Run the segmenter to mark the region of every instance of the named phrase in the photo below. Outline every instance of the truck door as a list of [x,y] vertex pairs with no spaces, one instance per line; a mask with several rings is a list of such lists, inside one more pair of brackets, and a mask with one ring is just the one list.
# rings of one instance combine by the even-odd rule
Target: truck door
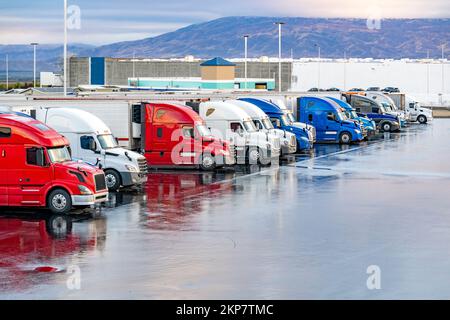
[[93,165],[97,165],[97,159],[101,159],[103,167],[107,166],[106,165],[105,160],[100,151],[100,147],[98,144],[96,139],[91,135],[82,135],[79,137],[79,141],[78,145],[72,146],[73,148],[77,148],[77,153],[78,157],[73,157],[80,159]]
[[22,170],[15,171],[10,181],[14,183],[16,187],[11,190],[15,190],[16,202],[20,201],[20,205],[39,206],[44,206],[46,201],[45,197],[45,193],[52,180],[52,171],[44,148],[38,147],[26,147],[21,150],[24,155],[25,164]]
[[[7,167],[8,163],[8,157],[10,153],[9,147],[5,145],[0,145],[0,206],[7,206],[8,204],[8,171],[9,171]],[[1,128],[0,131],[1,133]]]
[[339,121],[335,112],[331,111],[327,111],[322,113],[322,118],[325,123],[324,132],[324,136],[323,140],[337,140],[340,133],[340,125]]

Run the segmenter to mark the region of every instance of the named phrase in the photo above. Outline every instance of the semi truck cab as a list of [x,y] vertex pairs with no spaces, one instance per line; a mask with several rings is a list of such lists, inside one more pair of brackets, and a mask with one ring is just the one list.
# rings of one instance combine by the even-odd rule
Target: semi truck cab
[[270,119],[262,110],[255,106],[247,102],[238,100],[229,100],[225,102],[235,105],[235,106],[240,108],[246,112],[252,119],[255,125],[258,130],[276,137],[280,140],[281,148],[281,156],[294,153],[296,152],[297,146],[296,139],[294,134],[285,130],[275,129]]
[[386,114],[389,114],[394,116],[398,118],[401,127],[406,127],[407,123],[407,119],[409,119],[409,110],[399,110],[395,104],[395,103],[390,97],[385,94],[381,92],[366,92],[365,95],[370,98],[376,101],[383,106],[386,112]]
[[235,146],[237,161],[241,164],[247,163],[252,164],[268,164],[274,159],[278,159],[280,155],[280,140],[276,137],[258,131],[251,118],[246,112],[232,104],[220,101],[214,101],[212,102],[203,102],[198,105],[198,113],[205,120],[208,127],[214,133],[223,137],[228,140]]
[[406,108],[408,112],[408,120],[414,122],[418,122],[421,124],[425,124],[428,122],[433,120],[433,116],[432,111],[431,109],[422,107],[419,102],[413,99],[408,96],[406,96]]
[[357,114],[361,115],[365,115],[376,123],[379,130],[385,132],[394,132],[400,130],[400,121],[398,117],[387,113],[383,105],[372,99],[368,97],[359,95],[344,95],[343,96],[350,105],[356,110]]
[[279,99],[275,99],[277,100],[268,100],[279,107],[287,117],[291,124],[300,128],[305,129],[308,131],[309,139],[313,141],[313,143],[315,143],[317,138],[316,134],[316,130],[314,126],[301,122],[297,121],[292,110],[288,109],[286,105],[283,100]]
[[134,111],[141,110],[141,115],[134,115],[134,123],[141,123],[142,148],[144,151],[146,159],[151,167],[198,167],[203,170],[211,170],[221,167],[235,164],[234,150],[230,149],[231,147],[228,141],[220,139],[213,135],[206,125],[205,121],[195,112],[189,107],[172,103],[149,103],[145,102],[138,105],[133,106]]
[[107,186],[110,191],[115,191],[122,187],[127,187],[135,185],[143,185],[147,180],[147,163],[145,157],[140,154],[120,147],[117,142],[110,129],[103,121],[94,115],[85,111],[73,108],[40,108],[36,110],[36,119],[43,122],[65,136],[69,141],[71,145],[72,156],[76,159],[82,160],[93,165],[102,167],[105,173],[106,177]]
[[295,134],[297,142],[297,151],[308,150],[312,149],[314,143],[313,138],[308,132],[305,128],[301,128],[295,125],[291,122],[286,114],[276,105],[266,100],[254,98],[241,98],[237,100],[248,102],[252,104],[261,109],[270,119],[274,127]]
[[310,124],[315,126],[317,133],[317,141],[322,142],[334,142],[344,144],[349,144],[353,142],[358,142],[364,140],[363,130],[360,124],[353,121],[349,121],[346,116],[342,111],[339,105],[332,100],[326,98],[312,97],[300,97],[298,100],[298,112],[300,121]]
[[338,99],[334,97],[326,97],[336,102],[344,111],[347,117],[348,118],[359,122],[364,130],[367,132],[367,137],[373,136],[376,132],[377,128],[376,123],[372,120],[368,119],[367,117],[363,117],[358,115],[355,109],[352,108],[349,104],[342,100]]
[[96,167],[80,162],[73,161],[70,152],[69,142],[66,138],[43,123],[32,118],[11,114],[0,114],[0,177],[0,206],[19,207],[46,207],[54,213],[67,213],[74,207],[83,207],[95,205],[107,201],[108,193],[104,172]]

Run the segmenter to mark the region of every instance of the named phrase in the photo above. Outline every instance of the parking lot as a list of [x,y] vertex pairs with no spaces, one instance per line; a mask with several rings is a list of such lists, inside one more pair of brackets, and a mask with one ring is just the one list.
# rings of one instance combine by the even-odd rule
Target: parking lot
[[[66,234],[54,234],[46,212],[5,211],[0,219],[0,299],[33,298],[80,299],[111,298],[180,299],[245,299],[356,298],[366,299],[389,298],[448,298],[450,277],[450,202],[448,193],[450,185],[450,120],[435,119],[431,125],[411,125],[400,133],[385,133],[371,141],[349,146],[331,145],[316,145],[313,153],[296,156],[296,160],[269,167],[239,167],[235,170],[202,173],[195,171],[151,171],[147,185],[141,190],[127,190],[111,195],[106,207],[96,213],[71,215],[65,223],[72,224],[72,230]],[[381,289],[369,290],[366,283],[368,266],[377,266],[381,272]],[[80,287],[70,287],[75,273]]]

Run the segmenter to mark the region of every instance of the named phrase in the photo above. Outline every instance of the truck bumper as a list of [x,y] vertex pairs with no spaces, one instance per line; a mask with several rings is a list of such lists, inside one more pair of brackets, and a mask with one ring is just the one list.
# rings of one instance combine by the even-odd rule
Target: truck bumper
[[89,206],[94,205],[100,203],[106,202],[108,198],[108,192],[102,192],[104,193],[99,193],[91,195],[72,195],[72,205],[75,206]]
[[127,172],[120,172],[120,173],[122,180],[122,184],[125,188],[127,186],[138,185],[143,184],[147,182],[147,173]]
[[283,145],[281,151],[282,155],[291,154],[295,153],[297,149],[297,146],[295,145]]

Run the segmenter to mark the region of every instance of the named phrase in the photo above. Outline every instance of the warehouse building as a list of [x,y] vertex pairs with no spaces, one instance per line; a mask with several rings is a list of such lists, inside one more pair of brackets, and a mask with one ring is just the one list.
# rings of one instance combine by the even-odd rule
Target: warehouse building
[[[69,61],[69,74],[68,78],[70,87],[76,87],[82,85],[117,85],[126,86],[135,84],[138,78],[140,85],[150,84],[157,80],[163,85],[179,84],[180,86],[209,87],[201,82],[202,76],[208,76],[206,71],[202,71],[202,64],[207,61],[190,57],[182,59],[130,59],[95,57],[71,57]],[[278,73],[279,67],[278,62],[267,59],[255,59],[248,62],[247,69],[247,83],[248,89],[252,88],[256,89],[265,87],[269,90],[278,90]],[[230,60],[234,66],[233,88],[245,88],[245,69],[243,60]],[[282,90],[287,90],[291,87],[292,69],[292,62],[282,61]]]

